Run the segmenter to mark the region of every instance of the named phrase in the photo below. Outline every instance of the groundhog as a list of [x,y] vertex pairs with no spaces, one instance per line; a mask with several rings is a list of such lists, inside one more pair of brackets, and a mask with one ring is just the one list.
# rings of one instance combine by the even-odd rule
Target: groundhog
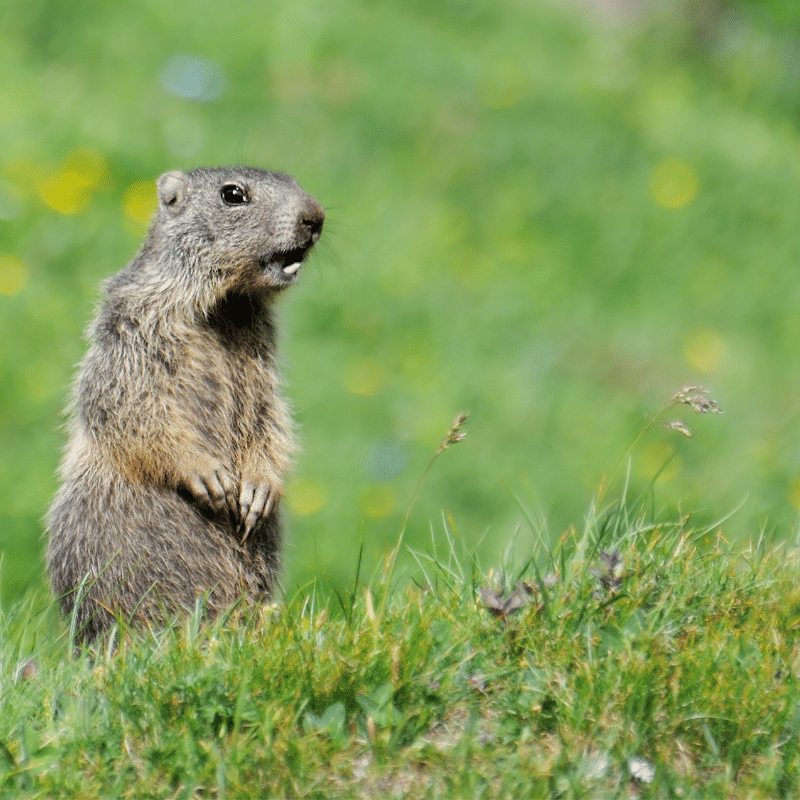
[[136,258],[104,284],[104,300],[89,330],[90,347],[78,370],[70,406],[70,437],[60,469],[61,485],[48,514],[49,543],[47,557],[52,586],[65,614],[74,614],[76,640],[92,641],[120,618],[138,626],[158,625],[205,596],[205,610],[214,615],[241,597],[253,602],[272,596],[281,563],[280,497],[293,448],[290,414],[280,392],[272,305],[279,293],[297,281],[302,262],[319,239],[325,215],[319,203],[287,175],[242,166],[166,173],[157,180],[159,206],[146,239]]

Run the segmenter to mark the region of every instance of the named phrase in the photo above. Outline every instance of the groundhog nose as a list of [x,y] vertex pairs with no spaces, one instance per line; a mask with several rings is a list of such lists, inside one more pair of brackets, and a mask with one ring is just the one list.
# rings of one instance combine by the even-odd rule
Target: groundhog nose
[[323,218],[319,219],[303,219],[301,224],[314,244],[319,240],[323,225]]
[[301,215],[300,225],[307,235],[314,245],[319,240],[322,230],[325,217],[324,211],[317,201],[310,197],[305,208],[302,210]]

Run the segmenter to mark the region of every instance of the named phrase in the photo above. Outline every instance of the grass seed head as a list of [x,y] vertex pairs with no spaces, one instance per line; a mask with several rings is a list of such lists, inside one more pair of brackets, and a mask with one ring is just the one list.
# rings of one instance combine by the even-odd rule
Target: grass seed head
[[461,441],[465,438],[467,432],[459,432],[469,416],[467,412],[463,412],[458,415],[444,439],[441,442],[436,454],[440,453],[452,445]]
[[689,404],[697,413],[707,413],[709,412],[718,414],[723,413],[717,401],[709,396],[709,391],[701,386],[687,386],[675,393],[672,398],[673,403]]
[[688,438],[693,438],[693,434],[691,432],[685,424],[679,421],[672,421],[663,425],[664,428],[670,430],[676,430],[684,436]]

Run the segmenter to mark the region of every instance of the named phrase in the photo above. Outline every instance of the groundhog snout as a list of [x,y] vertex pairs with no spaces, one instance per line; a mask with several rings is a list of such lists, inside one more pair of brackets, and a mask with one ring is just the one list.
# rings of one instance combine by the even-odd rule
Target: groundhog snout
[[316,244],[320,238],[325,217],[325,212],[317,201],[309,195],[299,215],[298,232],[302,241],[310,247]]

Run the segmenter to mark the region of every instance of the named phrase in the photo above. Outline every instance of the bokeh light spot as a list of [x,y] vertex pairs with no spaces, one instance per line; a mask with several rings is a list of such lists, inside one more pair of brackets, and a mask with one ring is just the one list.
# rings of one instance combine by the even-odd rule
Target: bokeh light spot
[[325,486],[314,479],[307,478],[297,480],[292,483],[287,494],[287,501],[292,512],[299,516],[306,516],[316,513],[324,507],[328,498],[328,492]]
[[363,490],[360,497],[359,505],[363,513],[374,519],[382,519],[389,515],[395,506],[396,498],[394,491],[387,485],[369,487]]
[[149,221],[156,209],[156,195],[152,181],[138,181],[128,185],[123,194],[123,208],[126,216],[138,223],[145,224]]
[[693,369],[702,374],[711,374],[717,372],[728,352],[727,346],[720,335],[715,330],[704,328],[690,333],[685,340],[683,349],[685,360]]
[[651,197],[658,206],[667,209],[679,209],[689,204],[695,197],[699,189],[699,179],[694,169],[687,163],[675,160],[665,160],[656,165],[651,175],[650,188]]
[[374,444],[367,461],[367,472],[372,479],[383,482],[390,480],[400,473],[406,464],[407,458],[400,444],[392,441],[383,441]]
[[28,271],[26,265],[21,259],[14,255],[9,254],[7,255],[0,255],[0,294],[11,296],[15,295],[22,291],[28,280]]
[[90,188],[90,184],[86,177],[71,170],[62,170],[45,179],[39,186],[40,195],[46,204],[60,213],[69,215],[76,214],[83,210],[87,204]]
[[164,89],[169,93],[177,96],[202,102],[210,102],[217,99],[225,91],[227,84],[225,73],[219,65],[205,58],[184,54],[178,54],[169,59],[165,64],[161,72],[161,82]]
[[91,193],[104,185],[108,176],[108,166],[105,158],[97,152],[86,150],[79,150],[72,153],[65,161],[62,168],[40,182],[38,188],[41,197],[47,205],[60,213],[70,215],[80,213],[86,206]]

